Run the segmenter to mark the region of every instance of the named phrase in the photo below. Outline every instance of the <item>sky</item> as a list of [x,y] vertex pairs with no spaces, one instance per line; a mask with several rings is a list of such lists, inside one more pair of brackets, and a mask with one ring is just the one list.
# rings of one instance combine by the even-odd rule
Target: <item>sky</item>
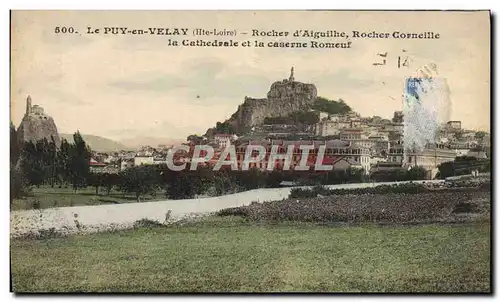
[[[450,90],[449,119],[462,121],[463,128],[490,131],[490,25],[488,12],[411,12],[295,11],[13,11],[11,23],[11,119],[17,127],[24,114],[26,97],[30,94],[34,103],[42,106],[47,114],[53,117],[61,133],[81,132],[119,140],[139,136],[182,138],[194,133],[202,134],[216,123],[230,117],[246,97],[264,98],[272,83],[288,77],[292,66],[295,70],[295,81],[316,84],[318,95],[331,99],[342,99],[363,116],[377,115],[390,118],[395,110],[403,110],[402,95],[406,78],[417,75],[417,68],[430,63],[436,64],[439,77],[445,78]],[[350,39],[324,40],[339,42],[352,41],[352,48],[344,49],[222,48],[168,47],[168,39],[199,39],[191,35],[194,28],[226,30],[250,33],[243,36],[217,38],[221,40],[254,41],[310,41],[310,38],[251,37],[252,30],[296,31],[301,29],[345,31],[349,36],[354,31],[391,33],[395,31],[417,33],[432,31],[440,34],[440,39]],[[190,35],[186,37],[171,37],[159,35],[119,35],[85,34],[88,28],[123,27],[142,29],[150,27],[173,28],[189,28]],[[79,34],[56,34],[54,29],[59,26],[74,27]],[[409,59],[409,66],[397,68],[398,56]],[[372,64],[383,60],[376,54],[387,52],[386,65],[378,66]],[[210,41],[217,39],[213,36],[202,38]]]

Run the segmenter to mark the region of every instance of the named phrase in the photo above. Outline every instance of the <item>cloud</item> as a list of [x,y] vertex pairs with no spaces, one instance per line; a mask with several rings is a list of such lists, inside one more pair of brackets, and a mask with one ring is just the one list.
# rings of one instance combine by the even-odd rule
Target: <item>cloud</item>
[[182,64],[181,70],[184,72],[178,74],[169,73],[143,74],[137,74],[130,78],[111,82],[109,86],[130,92],[141,92],[164,93],[176,91],[176,94],[182,94],[193,99],[193,102],[201,105],[214,102],[217,102],[217,98],[226,99],[236,98],[243,99],[245,95],[252,96],[261,96],[266,93],[272,81],[261,74],[255,74],[247,73],[236,70],[230,68],[220,60],[212,59],[199,59]]
[[329,87],[329,88],[337,91],[341,93],[345,91],[360,90],[369,90],[376,82],[374,78],[369,76],[365,76],[354,74],[352,70],[350,70],[343,68],[337,71],[329,73],[324,73],[311,76],[312,82],[314,82],[318,88],[319,93],[321,91],[321,87]]
[[59,103],[63,103],[66,105],[70,105],[74,106],[75,105],[79,106],[92,105],[92,103],[88,101],[85,101],[82,99],[76,94],[64,91],[64,90],[53,88],[45,88],[45,92],[49,95],[55,100]]
[[126,139],[144,136],[151,137],[159,137],[180,138],[184,139],[189,135],[195,133],[202,134],[206,131],[206,127],[186,126],[185,127],[176,125],[166,121],[153,121],[153,125],[148,128],[123,128],[106,131],[105,134],[107,136],[119,139]]
[[64,76],[62,73],[56,73],[52,74],[48,74],[43,76],[39,75],[31,75],[16,80],[22,83],[31,83],[30,87],[20,87],[16,92],[18,96],[26,96],[32,94],[39,94],[50,98],[58,103],[63,103],[67,105],[87,105],[92,104],[88,101],[84,101],[78,94],[65,89]]

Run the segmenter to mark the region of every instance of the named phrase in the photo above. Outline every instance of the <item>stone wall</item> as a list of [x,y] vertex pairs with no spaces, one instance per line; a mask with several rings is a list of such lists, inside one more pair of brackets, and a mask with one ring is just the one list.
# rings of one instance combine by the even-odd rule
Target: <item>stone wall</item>
[[[181,219],[209,214],[227,208],[248,205],[254,202],[262,202],[282,200],[288,198],[292,188],[257,189],[224,196],[205,198],[178,200],[170,200],[149,202],[88,206],[63,207],[46,209],[11,211],[10,216],[10,237],[19,237],[34,234],[52,229],[56,232],[65,234],[74,233],[88,233],[131,228],[137,220],[146,219],[157,221],[161,223],[177,221]],[[359,183],[332,185],[325,186],[330,189],[349,189],[375,187],[380,185],[391,184],[408,183],[408,181],[380,183]],[[444,180],[433,180],[431,181],[411,181],[415,183],[444,183]]]

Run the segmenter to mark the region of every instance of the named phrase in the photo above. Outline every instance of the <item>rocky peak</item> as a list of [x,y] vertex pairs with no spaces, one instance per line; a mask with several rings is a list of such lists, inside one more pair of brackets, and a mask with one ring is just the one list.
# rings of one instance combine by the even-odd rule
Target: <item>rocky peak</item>
[[245,97],[243,104],[238,107],[238,111],[233,116],[232,121],[233,127],[239,131],[244,131],[256,125],[262,124],[267,117],[280,117],[287,116],[294,112],[308,110],[317,98],[317,90],[315,85],[299,82],[295,80],[293,66],[289,78],[274,82],[271,86],[266,99],[257,99]]
[[60,145],[60,139],[57,128],[53,119],[45,113],[43,107],[36,105],[32,105],[32,100],[30,96],[28,96],[26,102],[26,112],[17,131],[18,139],[20,142],[29,141],[35,142],[46,138],[50,142],[53,138],[58,148]]

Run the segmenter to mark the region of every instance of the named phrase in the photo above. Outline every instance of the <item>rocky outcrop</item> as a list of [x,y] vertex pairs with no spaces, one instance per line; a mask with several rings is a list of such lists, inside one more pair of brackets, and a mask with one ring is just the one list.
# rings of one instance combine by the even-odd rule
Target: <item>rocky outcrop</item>
[[270,117],[282,117],[289,116],[292,112],[305,111],[311,108],[317,97],[317,90],[315,85],[303,83],[295,81],[292,68],[290,78],[275,82],[271,86],[266,98],[257,99],[248,97],[245,97],[243,104],[239,106],[237,112],[233,115],[229,121],[237,132],[247,132],[252,126],[263,124],[265,118]]
[[19,127],[17,131],[17,137],[20,142],[29,141],[35,142],[46,138],[50,142],[53,138],[58,148],[60,145],[60,139],[56,125],[52,117],[45,114],[43,108],[37,105],[31,106],[31,97],[28,95],[26,107],[26,112]]

